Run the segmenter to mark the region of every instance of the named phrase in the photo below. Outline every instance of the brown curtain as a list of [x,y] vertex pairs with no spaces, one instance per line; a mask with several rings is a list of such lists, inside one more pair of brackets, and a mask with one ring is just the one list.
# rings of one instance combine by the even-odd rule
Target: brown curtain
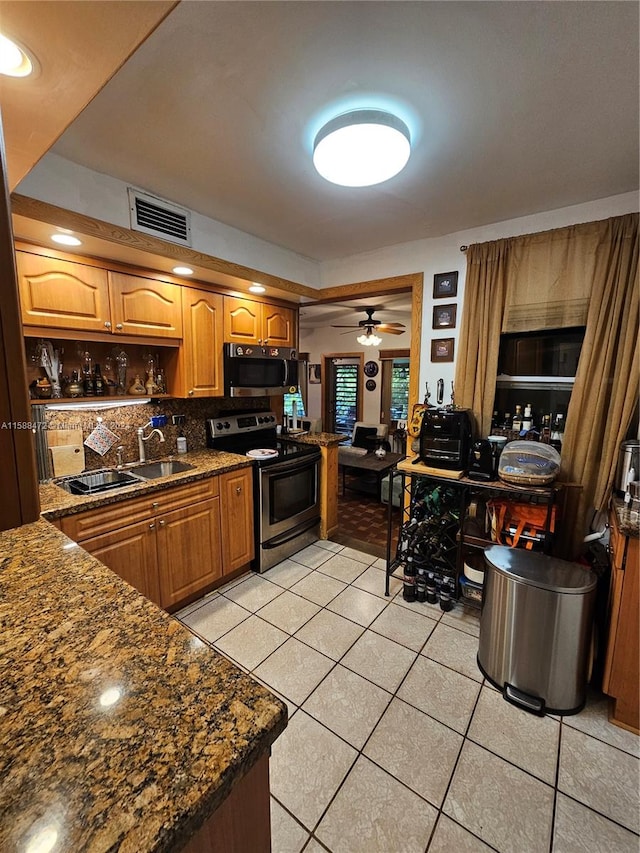
[[630,214],[597,223],[601,228],[595,259],[585,337],[569,408],[562,452],[564,480],[582,485],[575,506],[575,524],[571,530],[565,530],[561,549],[565,556],[575,556],[578,552],[593,509],[600,511],[606,508],[615,472],[619,444],[625,438],[638,397],[640,377],[638,333],[640,324],[638,266],[638,214]]
[[495,393],[500,337],[505,307],[509,250],[512,240],[502,240],[469,246],[467,254],[467,271],[464,296],[464,306],[454,384],[456,406],[471,409],[475,415],[479,435],[488,435],[490,428]]

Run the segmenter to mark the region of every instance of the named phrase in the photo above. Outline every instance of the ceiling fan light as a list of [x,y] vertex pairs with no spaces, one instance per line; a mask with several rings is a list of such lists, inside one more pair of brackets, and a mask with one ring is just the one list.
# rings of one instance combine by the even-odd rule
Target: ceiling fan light
[[368,329],[367,334],[363,334],[357,337],[357,342],[364,346],[379,346],[383,340]]
[[314,144],[313,162],[316,169],[322,177],[335,184],[351,187],[371,186],[386,181],[400,172],[408,161],[411,151],[409,129],[403,121],[390,113],[379,110],[358,110],[338,116],[327,123],[317,134]]

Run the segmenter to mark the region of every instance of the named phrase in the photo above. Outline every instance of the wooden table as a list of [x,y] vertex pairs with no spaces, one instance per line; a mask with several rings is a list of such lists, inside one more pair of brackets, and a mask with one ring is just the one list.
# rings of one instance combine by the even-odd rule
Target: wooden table
[[[373,452],[360,456],[355,456],[349,460],[349,463],[340,465],[342,472],[342,496],[346,494],[346,483],[345,476],[347,472],[355,473],[363,475],[370,474],[374,476],[376,486],[375,493],[378,501],[381,502],[381,488],[382,480],[387,473],[400,461],[404,458],[403,454],[387,452],[381,460]],[[354,489],[350,487],[351,490],[362,493],[371,494],[371,490],[361,489]]]

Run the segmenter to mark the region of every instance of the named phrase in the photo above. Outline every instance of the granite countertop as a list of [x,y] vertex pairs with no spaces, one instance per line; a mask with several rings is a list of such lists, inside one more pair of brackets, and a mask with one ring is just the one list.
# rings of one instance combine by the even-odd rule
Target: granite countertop
[[[48,519],[54,519],[151,493],[172,486],[182,485],[225,472],[254,465],[253,461],[245,456],[227,452],[206,449],[173,456],[174,459],[188,463],[195,467],[191,470],[162,477],[90,496],[70,494],[54,483],[50,481],[40,485],[41,514]],[[128,467],[124,470],[135,473],[135,467]]]
[[289,437],[300,443],[329,447],[338,445],[351,437],[346,435],[323,432],[318,433],[307,433],[303,435],[293,435]]
[[612,506],[616,514],[617,521],[620,531],[623,535],[636,538],[640,538],[640,512],[637,510],[631,510],[625,505],[623,499],[614,496],[612,499]]
[[6,853],[42,848],[78,851],[167,851],[180,849],[190,835],[213,813],[234,786],[286,727],[287,713],[283,703],[44,520],[0,533],[0,832],[0,849]]

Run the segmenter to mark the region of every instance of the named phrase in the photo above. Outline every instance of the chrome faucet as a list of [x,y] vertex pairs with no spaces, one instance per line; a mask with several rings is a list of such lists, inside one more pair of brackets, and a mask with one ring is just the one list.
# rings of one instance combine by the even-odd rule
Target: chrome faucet
[[121,469],[125,467],[124,460],[123,456],[125,448],[122,444],[116,448],[117,458],[117,469]]
[[146,436],[144,436],[144,431],[148,426],[152,425],[152,421],[149,421],[146,425],[137,429],[137,433],[139,453],[139,462],[146,462],[146,456],[144,442],[148,441],[155,434],[157,434],[161,443],[164,443],[165,439],[163,434],[160,429],[155,428]]

